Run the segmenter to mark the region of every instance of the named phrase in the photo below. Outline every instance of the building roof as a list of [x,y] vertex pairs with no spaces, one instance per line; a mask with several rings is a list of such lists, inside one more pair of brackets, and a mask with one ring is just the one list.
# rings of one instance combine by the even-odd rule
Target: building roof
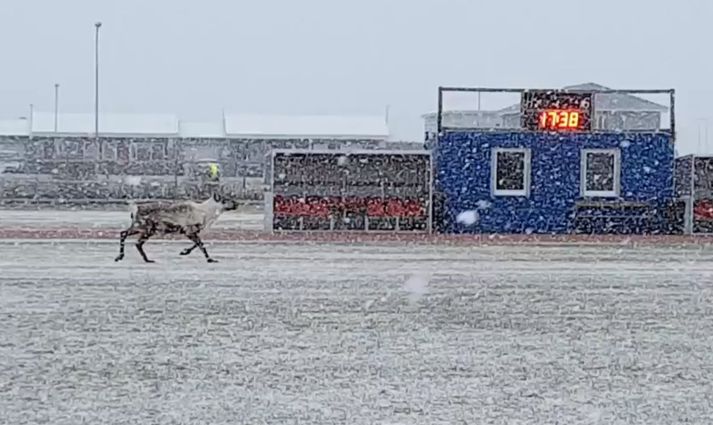
[[[594,111],[634,111],[665,112],[669,110],[666,106],[626,93],[599,93],[594,96]],[[589,82],[587,83],[572,85],[563,87],[564,90],[589,90],[593,91],[602,90],[611,90],[611,88],[600,85],[596,83]],[[514,104],[498,111],[501,115],[520,114],[520,104]]]
[[[173,137],[196,138],[313,138],[386,140],[389,136],[389,130],[384,116],[303,116],[228,114],[218,120],[202,122],[179,120],[177,116],[169,114],[99,114],[99,132],[102,137]],[[57,115],[57,132],[54,127],[55,113],[41,112],[33,112],[31,120],[23,119],[0,121],[0,135],[75,136],[94,136],[94,115],[90,113],[62,113]]]
[[226,138],[224,127],[222,121],[201,122],[189,121],[179,121],[179,131],[180,137],[189,138]]
[[229,114],[225,116],[225,133],[231,137],[272,138],[316,138],[355,139],[359,138],[368,139],[387,139],[389,135],[389,130],[384,116],[344,116],[314,115],[310,116],[256,115]]
[[21,119],[7,120],[0,120],[0,135],[11,136],[20,136],[29,134],[29,120],[22,118]]
[[[668,111],[668,107],[627,93],[603,93],[595,95],[595,110],[604,111],[618,110],[635,111],[641,111],[664,112]],[[591,82],[581,84],[568,86],[563,87],[567,90],[611,90],[610,88]]]
[[[499,115],[500,111],[486,110],[473,110],[456,109],[452,110],[443,110],[441,115],[454,115],[477,116],[486,116]],[[421,117],[424,118],[436,117],[438,113],[436,112],[427,112],[429,113],[422,114]]]
[[[178,119],[175,115],[167,114],[99,114],[99,134],[107,136],[132,136],[164,136],[179,135]],[[57,115],[57,131],[54,130],[54,113],[36,112],[32,116],[32,124],[31,129],[33,135],[54,135],[58,134],[67,135],[93,135],[95,130],[95,119],[92,113],[62,113]]]

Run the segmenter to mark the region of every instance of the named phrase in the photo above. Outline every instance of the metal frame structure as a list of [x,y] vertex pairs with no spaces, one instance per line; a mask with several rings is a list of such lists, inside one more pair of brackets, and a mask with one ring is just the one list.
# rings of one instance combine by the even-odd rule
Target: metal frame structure
[[[428,157],[428,216],[426,233],[432,233],[433,229],[433,190],[434,170],[433,157],[431,151],[425,150],[404,150],[358,149],[340,150],[318,149],[273,149],[265,156],[269,157],[269,166],[265,166],[265,177],[269,182],[264,198],[265,206],[265,230],[271,233],[275,233],[273,226],[274,216],[273,205],[275,193],[274,184],[274,161],[277,154],[319,154],[342,155],[418,155]],[[341,232],[333,230],[280,230],[279,233],[301,233],[305,232],[314,233]],[[364,232],[373,233],[402,233],[398,230],[371,230],[365,229]],[[425,232],[410,231],[407,233],[423,233]]]
[[[548,89],[502,88],[438,86],[438,95],[437,128],[436,142],[440,142],[440,139],[445,131],[467,131],[472,129],[457,127],[459,128],[448,128],[443,126],[443,94],[447,92],[495,93],[523,93],[536,90],[542,90],[563,93],[583,93],[604,94],[668,94],[670,101],[669,107],[670,119],[670,128],[657,130],[660,132],[669,132],[672,136],[672,141],[675,145],[675,124],[675,89],[624,89],[620,90],[616,89]],[[521,128],[497,128],[491,129],[478,128],[479,131],[506,131],[511,132],[515,131],[526,132],[529,131]],[[592,129],[591,132],[608,132],[605,130],[600,130]],[[636,132],[640,130],[628,130],[626,131]],[[592,106],[595,113],[596,107]]]
[[[696,202],[699,198],[697,196],[697,189],[696,184],[697,172],[696,159],[705,159],[713,161],[713,155],[702,155],[690,154],[682,156],[676,159],[690,159],[690,167],[688,180],[688,190],[687,194],[682,195],[679,199],[685,202],[684,227],[684,233],[688,234],[703,235],[713,235],[713,232],[696,232],[694,227],[695,215],[694,211]],[[677,176],[674,173],[674,178]]]

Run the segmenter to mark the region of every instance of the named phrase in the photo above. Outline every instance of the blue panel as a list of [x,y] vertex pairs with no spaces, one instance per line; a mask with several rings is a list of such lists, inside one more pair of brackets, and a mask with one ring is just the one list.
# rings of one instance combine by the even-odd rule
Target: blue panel
[[[571,232],[575,201],[580,199],[580,169],[582,149],[621,149],[621,198],[628,201],[644,201],[650,203],[652,208],[659,208],[672,198],[674,153],[670,135],[665,133],[628,133],[564,134],[517,132],[449,132],[442,137],[435,148],[436,170],[436,187],[444,194],[443,231],[450,233],[563,233]],[[529,197],[503,197],[491,195],[491,152],[492,148],[527,148],[531,150],[531,188]],[[479,210],[479,221],[470,227],[455,222],[455,218],[460,211]]]

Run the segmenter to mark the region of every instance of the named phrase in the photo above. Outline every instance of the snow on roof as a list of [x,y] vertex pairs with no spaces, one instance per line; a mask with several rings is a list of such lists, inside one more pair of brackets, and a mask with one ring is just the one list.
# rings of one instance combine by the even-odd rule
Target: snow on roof
[[222,122],[218,121],[214,122],[205,122],[183,121],[179,121],[179,133],[181,137],[190,138],[222,138],[226,137]]
[[[478,110],[456,109],[443,110],[442,113],[443,116],[448,115],[453,115],[476,116],[489,116],[498,115],[500,111],[492,110]],[[420,118],[428,118],[437,117],[438,113],[437,111],[422,114]]]
[[26,119],[16,119],[12,120],[0,120],[0,135],[11,136],[25,136],[29,135],[29,121]]
[[230,114],[225,116],[226,135],[256,138],[342,138],[387,139],[389,135],[389,130],[384,116],[335,116],[323,115],[301,116]]
[[[99,114],[99,135],[110,135],[125,136],[132,135],[165,136],[178,134],[178,120],[175,115],[167,114]],[[39,134],[85,135],[94,133],[95,125],[94,115],[90,113],[66,113],[58,114],[57,133],[54,129],[54,113],[35,112],[32,116],[32,134]]]
[[[664,112],[668,111],[668,107],[634,95],[625,93],[602,93],[595,96],[595,110],[647,111],[654,112]],[[592,82],[567,86],[563,89],[574,90],[610,90],[610,88]]]
[[[385,140],[389,139],[389,130],[384,116],[334,116],[326,115],[296,116],[235,114],[225,115],[222,120],[202,122],[192,121],[181,121],[173,114],[100,114],[99,125],[100,136],[120,136],[215,138],[235,137],[256,138],[368,139]],[[24,119],[0,121],[0,135],[75,136],[90,136],[94,134],[94,115],[90,113],[62,113],[57,115],[57,132],[54,127],[55,117],[54,113],[42,112],[33,112],[31,121]]]

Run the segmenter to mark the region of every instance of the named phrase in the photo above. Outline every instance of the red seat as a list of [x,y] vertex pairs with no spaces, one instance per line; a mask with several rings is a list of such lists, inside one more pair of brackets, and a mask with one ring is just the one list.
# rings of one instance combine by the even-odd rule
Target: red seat
[[395,218],[403,216],[405,211],[404,206],[402,201],[398,199],[391,199],[387,201],[386,210],[386,215],[390,217],[394,217]]
[[383,200],[379,198],[372,198],[367,201],[367,216],[372,217],[383,217],[385,214],[385,204]]
[[425,215],[425,206],[418,200],[408,200],[405,204],[405,215],[408,217],[421,217]]
[[697,202],[694,208],[694,219],[709,220],[713,219],[713,201],[703,200]]

